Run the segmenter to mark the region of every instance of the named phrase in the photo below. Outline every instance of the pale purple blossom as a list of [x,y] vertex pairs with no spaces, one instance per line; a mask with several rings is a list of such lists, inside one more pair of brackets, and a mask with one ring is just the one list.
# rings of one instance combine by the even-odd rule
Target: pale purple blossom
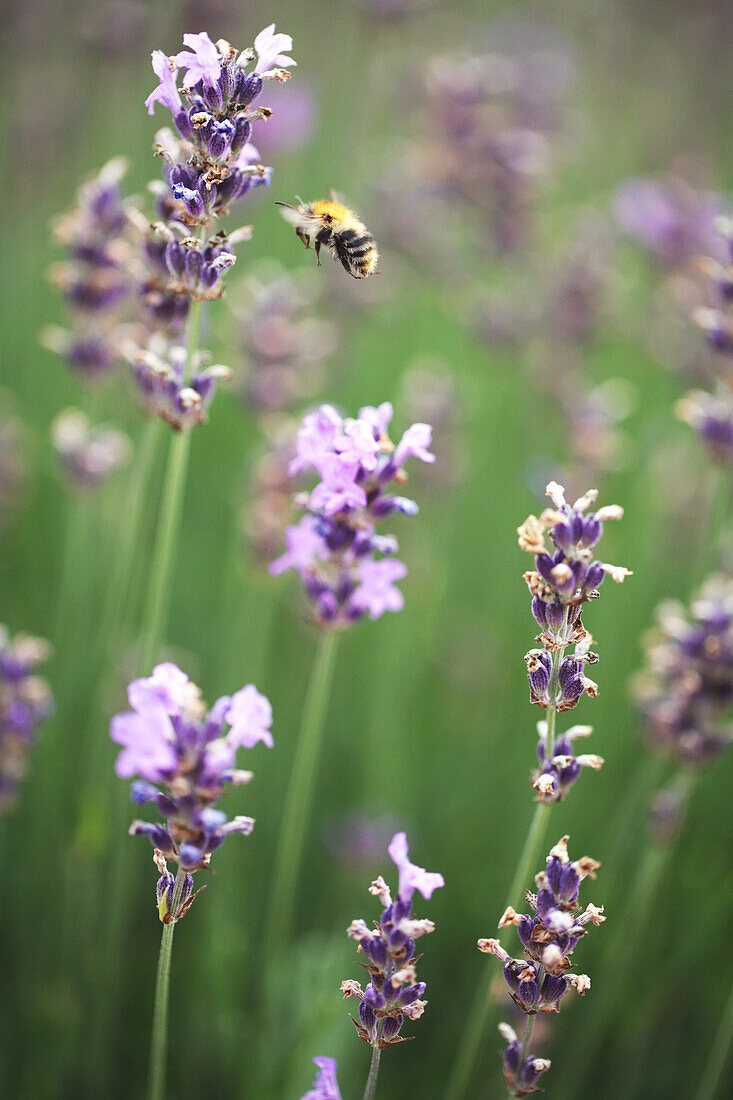
[[369,472],[376,468],[379,450],[379,444],[374,432],[372,424],[360,417],[359,419],[348,419],[344,421],[343,434],[335,442],[336,447],[342,459],[347,462],[355,462]]
[[337,436],[342,430],[343,420],[332,406],[323,404],[315,412],[306,414],[297,437],[297,454],[288,467],[290,476],[294,476],[312,467],[317,469],[317,463],[333,446]]
[[110,723],[110,737],[123,747],[114,767],[121,778],[140,777],[132,786],[132,799],[139,805],[153,803],[167,824],[137,820],[131,827],[130,834],[147,836],[166,858],[177,860],[185,871],[192,871],[208,865],[211,855],[231,832],[250,833],[253,826],[253,819],[241,815],[228,822],[225,812],[213,808],[225,785],[248,783],[252,773],[235,769],[237,751],[262,742],[272,748],[270,703],[250,684],[230,697],[221,697],[208,712],[199,690],[178,667],[169,662],[156,666],[151,677],[136,680],[129,686],[128,695],[133,710],[115,716]]
[[191,49],[187,51],[182,51],[177,54],[174,59],[177,65],[188,70],[183,79],[183,88],[191,88],[201,81],[208,87],[212,87],[219,78],[221,70],[221,56],[216,46],[205,31],[197,34],[188,33],[183,35],[183,43]]
[[302,1100],[342,1100],[336,1077],[337,1063],[335,1059],[327,1057],[316,1057],[312,1060],[318,1069],[318,1073],[313,1088],[303,1095]]
[[392,459],[396,466],[401,466],[410,457],[418,457],[422,462],[431,463],[435,461],[435,455],[428,450],[432,440],[432,429],[430,425],[422,423],[416,423],[406,430],[396,448]]
[[254,47],[258,57],[255,72],[261,75],[273,68],[288,66],[296,66],[298,63],[281,51],[292,50],[292,37],[283,33],[275,33],[275,22],[261,31],[254,40]]
[[355,482],[361,466],[358,461],[349,461],[339,454],[327,454],[319,460],[318,467],[322,480],[311,493],[311,507],[317,511],[321,511],[328,516],[332,516],[347,508],[361,508],[366,506],[367,498],[364,489]]
[[352,596],[352,602],[355,607],[368,612],[370,618],[375,621],[386,611],[398,612],[404,607],[404,597],[401,591],[395,586],[395,582],[404,578],[407,574],[407,569],[403,562],[393,558],[386,558],[378,560],[364,560],[360,566],[360,582]]
[[232,697],[226,715],[226,719],[232,727],[227,739],[238,747],[251,748],[260,741],[269,747],[273,747],[273,739],[270,729],[272,722],[272,708],[269,700],[250,684],[239,691]]
[[398,868],[399,878],[398,895],[401,901],[407,903],[411,902],[414,891],[417,890],[426,900],[430,899],[435,889],[444,886],[444,878],[440,873],[428,872],[424,869],[410,862],[408,856],[408,846],[406,833],[400,832],[394,836],[388,848],[388,854]]
[[316,531],[314,518],[309,515],[304,517],[298,525],[286,528],[284,535],[286,547],[286,552],[270,564],[269,571],[271,575],[278,575],[290,568],[294,568],[301,575],[317,561],[324,560],[328,557],[328,550],[321,535]]
[[155,103],[159,102],[170,110],[174,115],[181,110],[182,104],[177,85],[177,73],[176,64],[162,50],[156,50],[151,53],[153,71],[161,83],[153,90],[145,101],[145,105],[150,115],[154,114]]

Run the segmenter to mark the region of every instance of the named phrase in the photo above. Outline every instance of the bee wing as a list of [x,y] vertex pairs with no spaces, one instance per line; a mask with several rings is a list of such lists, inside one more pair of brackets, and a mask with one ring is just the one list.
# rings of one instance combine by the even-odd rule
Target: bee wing
[[299,209],[287,203],[277,202],[275,203],[281,207],[281,213],[284,219],[292,225],[297,227],[302,222],[302,216]]

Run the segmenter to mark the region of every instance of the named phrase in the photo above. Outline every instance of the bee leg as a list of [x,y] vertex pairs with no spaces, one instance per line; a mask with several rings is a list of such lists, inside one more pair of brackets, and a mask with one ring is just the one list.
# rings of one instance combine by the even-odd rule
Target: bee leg
[[315,251],[317,259],[317,266],[321,266],[320,258],[321,242],[316,239],[315,247]]
[[310,249],[310,237],[301,230],[296,228],[296,234],[300,240],[304,243],[306,249]]

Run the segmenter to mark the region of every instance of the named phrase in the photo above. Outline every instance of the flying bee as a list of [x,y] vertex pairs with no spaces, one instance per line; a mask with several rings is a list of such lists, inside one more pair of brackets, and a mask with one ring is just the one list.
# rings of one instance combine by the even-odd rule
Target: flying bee
[[320,200],[307,204],[297,195],[299,206],[281,203],[283,217],[295,227],[296,235],[309,249],[312,237],[315,242],[315,251],[319,267],[321,247],[327,249],[336,261],[340,261],[346,272],[355,278],[365,278],[372,274],[377,274],[378,251],[374,239],[352,210],[334,200]]

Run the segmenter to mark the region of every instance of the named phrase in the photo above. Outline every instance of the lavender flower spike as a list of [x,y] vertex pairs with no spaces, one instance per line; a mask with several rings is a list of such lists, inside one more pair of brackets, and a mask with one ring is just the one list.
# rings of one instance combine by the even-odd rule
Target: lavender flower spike
[[18,788],[27,770],[29,757],[37,739],[38,727],[53,712],[53,699],[48,683],[37,675],[38,666],[49,658],[51,651],[49,644],[42,639],[23,635],[11,637],[5,626],[0,624],[0,815],[10,812],[16,804]]
[[496,939],[479,939],[479,951],[492,955],[502,963],[505,980],[514,1003],[528,1018],[524,1041],[520,1044],[513,1030],[503,1025],[502,1033],[508,1044],[503,1057],[503,1068],[510,1094],[517,1097],[538,1091],[535,1085],[536,1077],[550,1067],[547,1061],[527,1057],[533,1019],[537,1013],[556,1013],[560,1011],[560,1002],[571,986],[581,995],[590,988],[590,979],[585,975],[570,972],[572,952],[591,924],[598,925],[605,921],[602,908],[589,903],[583,911],[578,902],[579,885],[587,877],[594,878],[600,864],[587,856],[571,863],[568,853],[566,836],[551,851],[546,862],[546,869],[536,876],[537,894],[526,892],[532,915],[517,914],[512,907],[507,908],[499,923],[499,928],[515,926],[524,950],[521,958],[512,958]]
[[355,997],[359,1002],[359,1022],[353,1019],[359,1038],[378,1051],[403,1040],[400,1033],[405,1017],[419,1019],[427,1003],[422,999],[426,988],[425,983],[416,981],[415,939],[434,930],[434,922],[412,917],[412,895],[417,889],[427,900],[435,889],[444,885],[443,875],[429,872],[409,862],[406,833],[398,833],[393,838],[387,850],[400,872],[397,898],[393,900],[389,888],[381,876],[370,885],[369,892],[380,900],[384,907],[378,927],[372,931],[363,920],[353,920],[346,934],[356,941],[366,957],[370,981],[363,991],[359,982],[351,980],[344,981],[341,987],[344,997]]
[[336,1060],[328,1057],[316,1057],[312,1059],[318,1069],[318,1073],[313,1088],[303,1095],[302,1100],[341,1100],[341,1095],[336,1078],[337,1066]]
[[[146,835],[162,857],[175,860],[187,875],[209,865],[212,854],[232,832],[250,835],[255,821],[242,815],[228,821],[225,812],[214,808],[226,784],[247,784],[253,774],[235,768],[237,749],[262,742],[271,747],[271,709],[268,700],[250,684],[231,697],[221,697],[207,713],[199,690],[175,664],[166,663],[156,666],[151,677],[131,682],[127,692],[132,709],[113,718],[109,729],[112,740],[123,746],[116,763],[117,774],[123,778],[140,777],[132,786],[132,799],[136,804],[153,803],[166,824],[138,820],[131,824],[130,835]],[[162,873],[158,888],[158,908],[167,896],[168,881]],[[164,907],[165,915],[175,920],[184,914],[179,910],[173,914]]]
[[270,564],[270,572],[276,575],[292,567],[299,573],[320,623],[344,627],[368,614],[374,620],[387,611],[400,611],[404,601],[396,583],[406,575],[406,565],[393,557],[399,547],[395,538],[378,534],[377,523],[396,512],[411,516],[418,511],[414,501],[386,491],[391,482],[401,486],[407,479],[404,465],[411,456],[430,463],[436,458],[429,450],[432,431],[428,424],[413,424],[395,446],[386,433],[392,417],[392,405],[385,402],[378,407],[362,407],[357,418],[343,418],[331,405],[324,405],[305,416],[297,437],[297,453],[289,467],[290,476],[313,470],[319,479],[309,494],[298,494],[296,501],[306,514],[297,527],[288,527],[285,533],[286,553]]

